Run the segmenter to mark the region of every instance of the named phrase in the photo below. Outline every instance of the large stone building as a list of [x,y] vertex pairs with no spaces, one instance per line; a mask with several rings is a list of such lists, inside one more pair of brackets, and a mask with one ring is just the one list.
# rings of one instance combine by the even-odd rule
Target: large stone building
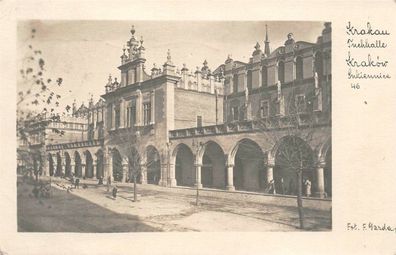
[[[331,23],[325,23],[322,33],[315,42],[295,41],[291,32],[283,45],[271,51],[267,33],[265,37],[263,52],[259,43],[255,45],[250,61],[246,63],[228,57],[225,62],[212,71],[205,60],[201,69],[191,70],[185,65],[180,69],[173,64],[170,50],[162,67],[146,68],[145,50],[143,40],[137,41],[133,26],[127,49],[123,49],[120,66],[121,80],[109,77],[102,99],[96,105],[91,100],[88,106],[73,107],[73,116],[65,117],[59,122],[48,121],[30,132],[37,141],[30,148],[36,153],[42,175],[74,175],[89,178],[94,178],[111,176],[115,181],[130,181],[135,175],[139,182],[170,186],[194,186],[220,189],[264,192],[270,181],[274,180],[277,193],[296,194],[298,169],[302,170],[304,181],[308,179],[312,182],[313,193],[320,197],[331,196]],[[52,134],[52,126],[64,131],[64,135]]]

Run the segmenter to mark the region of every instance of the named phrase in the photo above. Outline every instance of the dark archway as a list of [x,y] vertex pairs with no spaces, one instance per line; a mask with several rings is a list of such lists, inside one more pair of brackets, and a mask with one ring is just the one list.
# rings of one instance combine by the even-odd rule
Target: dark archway
[[121,155],[117,149],[113,149],[112,152],[112,159],[113,175],[114,181],[122,181],[123,176],[122,159]]
[[244,139],[238,142],[237,149],[234,159],[233,179],[235,188],[237,190],[258,191],[264,189],[266,181],[265,177],[264,168],[264,155],[259,145],[253,141],[249,139]]
[[309,179],[313,184],[313,157],[313,152],[309,145],[305,141],[298,137],[294,136],[288,136],[281,139],[280,143],[275,155],[275,163],[274,176],[276,192],[282,194],[297,195],[298,184],[297,171],[302,168],[302,181]]
[[48,154],[49,171],[49,175],[52,176],[54,175],[54,162],[51,154]]
[[325,162],[326,162],[324,170],[324,179],[325,191],[327,195],[327,196],[331,197],[332,195],[332,153],[331,146],[327,152]]
[[93,168],[93,159],[91,154],[88,150],[84,152],[85,156],[85,177],[88,178],[92,178],[94,176],[93,173],[94,169]]
[[70,177],[72,173],[71,168],[71,158],[69,154],[70,153],[65,152],[65,176]]
[[279,61],[278,64],[278,82],[279,80],[281,84],[284,84],[285,80],[285,65],[283,61]]
[[224,189],[226,186],[226,172],[224,151],[217,143],[210,141],[205,146],[203,155],[202,159],[201,176],[201,182],[203,187],[214,188],[219,188]]
[[103,178],[104,176],[104,155],[102,150],[98,150],[98,152],[96,154],[96,178]]
[[146,161],[147,171],[147,183],[151,184],[155,184],[158,185],[161,177],[161,163],[160,156],[158,151],[155,147],[151,146],[148,146],[146,151],[147,163]]
[[55,176],[62,176],[62,159],[60,154],[59,151],[56,155],[57,162],[56,167],[56,171]]
[[76,151],[74,154],[75,164],[74,175],[77,177],[82,177],[82,167],[80,154]]
[[190,148],[184,144],[179,144],[176,149],[176,153],[175,172],[177,184],[179,186],[193,186],[195,182],[194,156]]

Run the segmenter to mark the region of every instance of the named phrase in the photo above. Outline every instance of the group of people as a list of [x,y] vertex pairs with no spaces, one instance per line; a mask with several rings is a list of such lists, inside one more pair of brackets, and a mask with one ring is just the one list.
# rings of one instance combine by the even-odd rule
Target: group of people
[[[275,186],[275,182],[273,179],[269,182],[265,191],[266,193],[273,194],[293,194],[291,193],[295,190],[295,186],[293,181],[291,179],[287,190],[285,187],[283,178],[280,179],[279,190],[277,190]],[[308,179],[304,179],[303,182],[304,188],[303,193],[306,197],[310,197],[312,195],[311,191],[312,187],[312,185],[311,181],[307,178]]]

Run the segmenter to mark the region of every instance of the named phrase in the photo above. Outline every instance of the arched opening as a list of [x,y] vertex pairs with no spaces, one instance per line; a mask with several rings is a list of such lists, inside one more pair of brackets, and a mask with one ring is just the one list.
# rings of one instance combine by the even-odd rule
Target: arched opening
[[88,178],[92,178],[93,176],[93,159],[91,153],[89,151],[85,151],[85,177]]
[[102,150],[98,150],[98,152],[96,154],[96,178],[103,178],[104,176],[104,155]]
[[238,92],[238,74],[234,74],[233,77],[233,91],[231,92],[236,93]]
[[122,159],[121,155],[117,149],[113,149],[112,154],[112,161],[113,175],[114,181],[122,181],[123,175],[122,163]]
[[192,152],[189,147],[184,144],[179,144],[175,150],[176,150],[176,154],[175,171],[176,181],[178,186],[193,186],[195,182],[194,156]]
[[324,179],[325,191],[328,197],[331,197],[332,195],[332,152],[331,147],[330,147],[327,152],[325,160],[324,177]]
[[261,75],[262,75],[261,79],[262,77],[262,87],[267,87],[268,85],[268,73],[267,68],[266,66],[262,66]]
[[54,162],[51,154],[48,154],[49,171],[49,175],[52,176],[54,175]]
[[226,187],[226,175],[225,158],[223,150],[217,143],[213,142],[209,142],[205,145],[202,159],[201,176],[201,182],[203,187],[216,188],[222,188],[222,189]]
[[158,185],[161,177],[161,167],[160,156],[157,149],[153,146],[149,146],[146,151],[147,163],[146,161],[147,171],[147,183],[151,184],[155,184]]
[[140,182],[141,176],[141,158],[137,150],[137,149],[132,147],[129,153],[128,158],[128,179],[125,181],[130,182],[131,182],[135,179],[133,178],[136,177],[136,181],[139,182]]
[[274,176],[276,192],[280,194],[297,195],[298,191],[298,181],[297,171],[302,170],[302,185],[307,178],[313,184],[313,153],[311,148],[305,141],[298,137],[294,136],[288,136],[283,138],[282,138],[275,154],[275,163]]
[[299,55],[296,59],[296,80],[298,81],[302,81],[303,79],[303,58],[300,56]]
[[56,171],[55,176],[62,176],[62,160],[59,152],[58,154],[57,152],[56,157],[57,158]]
[[65,152],[65,176],[69,177],[70,175],[71,177],[71,159],[69,153]]
[[284,63],[283,61],[279,61],[278,64],[278,82],[279,80],[281,84],[284,84],[285,80],[285,68]]
[[234,158],[233,181],[236,190],[257,191],[264,189],[266,181],[265,176],[264,169],[264,155],[261,149],[258,144],[253,141],[249,139],[244,139],[237,143],[236,152]]
[[82,167],[80,154],[76,151],[74,154],[75,164],[74,175],[77,177],[82,177]]
[[250,70],[248,70],[247,75],[247,87],[250,93],[252,90],[253,85],[252,76],[252,71]]

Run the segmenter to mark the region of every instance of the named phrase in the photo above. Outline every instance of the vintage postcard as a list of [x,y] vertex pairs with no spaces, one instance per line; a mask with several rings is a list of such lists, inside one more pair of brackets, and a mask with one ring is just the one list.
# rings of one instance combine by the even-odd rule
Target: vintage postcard
[[0,233],[0,254],[263,254],[327,254],[340,253],[395,254],[394,240],[396,236],[394,148],[396,59],[395,26],[396,3],[391,1],[345,3],[320,1],[317,5],[304,0],[280,6],[277,2],[196,2],[180,1],[143,3],[122,1],[111,3],[88,1],[79,2],[53,1],[0,1],[3,14],[2,24],[8,37],[2,36],[3,101],[2,152],[4,162],[2,196],[2,229]]

